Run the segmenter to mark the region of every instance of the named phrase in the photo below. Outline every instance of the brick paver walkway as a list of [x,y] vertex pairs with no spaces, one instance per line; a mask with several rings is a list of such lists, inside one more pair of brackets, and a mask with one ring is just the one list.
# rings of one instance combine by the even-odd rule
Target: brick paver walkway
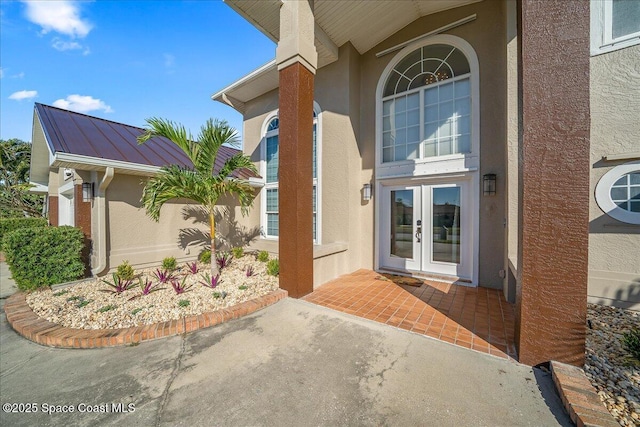
[[435,338],[463,347],[505,358],[517,358],[515,349],[514,330],[515,313],[513,305],[506,302],[501,290],[469,287],[429,280],[423,280],[421,286],[402,285],[402,281],[409,282],[416,279],[395,280],[399,285],[371,270],[359,270],[351,274],[340,277],[323,285],[312,293],[304,297],[304,300],[333,309]]

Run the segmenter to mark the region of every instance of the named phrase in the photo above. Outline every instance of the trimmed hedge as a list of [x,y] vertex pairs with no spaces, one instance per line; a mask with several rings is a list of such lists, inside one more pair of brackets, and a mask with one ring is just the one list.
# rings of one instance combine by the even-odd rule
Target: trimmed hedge
[[55,227],[23,228],[7,233],[4,237],[2,243],[9,268],[18,288],[23,291],[27,291],[60,283],[76,280],[83,277],[86,268],[80,256],[84,246],[84,236],[81,230],[70,226]]
[[0,249],[1,247],[1,243],[5,234],[12,231],[23,228],[38,227],[46,227],[48,223],[46,218],[28,218],[14,218],[0,219]]

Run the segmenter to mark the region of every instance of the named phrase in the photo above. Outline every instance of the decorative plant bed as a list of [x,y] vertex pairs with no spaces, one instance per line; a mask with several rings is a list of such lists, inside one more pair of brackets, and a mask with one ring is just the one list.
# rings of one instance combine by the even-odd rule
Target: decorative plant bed
[[[26,295],[26,303],[38,316],[52,323],[69,328],[94,330],[99,329],[118,329],[135,327],[182,319],[220,310],[266,295],[278,289],[278,278],[267,274],[267,264],[256,260],[251,254],[232,261],[222,269],[217,282],[206,276],[211,266],[202,263],[183,265],[173,272],[160,269],[148,269],[136,272],[134,279],[129,283],[110,276],[63,288],[40,290]],[[169,279],[162,276],[169,274]]]

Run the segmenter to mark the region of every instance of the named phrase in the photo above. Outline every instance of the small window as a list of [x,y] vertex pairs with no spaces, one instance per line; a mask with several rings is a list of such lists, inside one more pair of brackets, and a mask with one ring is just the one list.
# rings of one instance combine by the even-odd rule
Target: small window
[[632,212],[640,213],[640,172],[632,172],[624,175],[617,180],[611,188],[610,196],[613,202],[620,208]]
[[611,40],[613,41],[617,40],[640,33],[640,2],[637,0],[612,0],[611,9]]
[[600,0],[591,2],[591,51],[592,55],[603,53],[634,45],[640,43],[640,1],[636,0]]
[[617,166],[608,172],[601,178],[596,187],[596,191],[595,195],[598,206],[609,216],[622,222],[633,224],[640,224],[640,162],[632,162],[626,164]]
[[[274,117],[268,122],[264,136],[264,145],[263,154],[265,183],[262,202],[264,205],[262,219],[262,227],[266,238],[278,238],[279,234],[279,210],[278,201],[279,179],[279,117]],[[312,157],[313,189],[313,238],[315,243],[319,243],[318,234],[318,187],[319,183],[318,176],[318,122],[318,115],[314,109],[313,116],[313,140]]]

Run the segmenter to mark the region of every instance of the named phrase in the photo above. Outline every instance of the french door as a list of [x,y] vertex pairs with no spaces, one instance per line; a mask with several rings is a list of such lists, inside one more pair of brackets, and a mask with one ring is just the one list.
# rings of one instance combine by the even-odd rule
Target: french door
[[381,232],[379,241],[380,249],[380,267],[419,273],[453,276],[468,280],[472,280],[473,253],[472,212],[470,200],[470,186],[468,181],[404,186],[381,186]]

